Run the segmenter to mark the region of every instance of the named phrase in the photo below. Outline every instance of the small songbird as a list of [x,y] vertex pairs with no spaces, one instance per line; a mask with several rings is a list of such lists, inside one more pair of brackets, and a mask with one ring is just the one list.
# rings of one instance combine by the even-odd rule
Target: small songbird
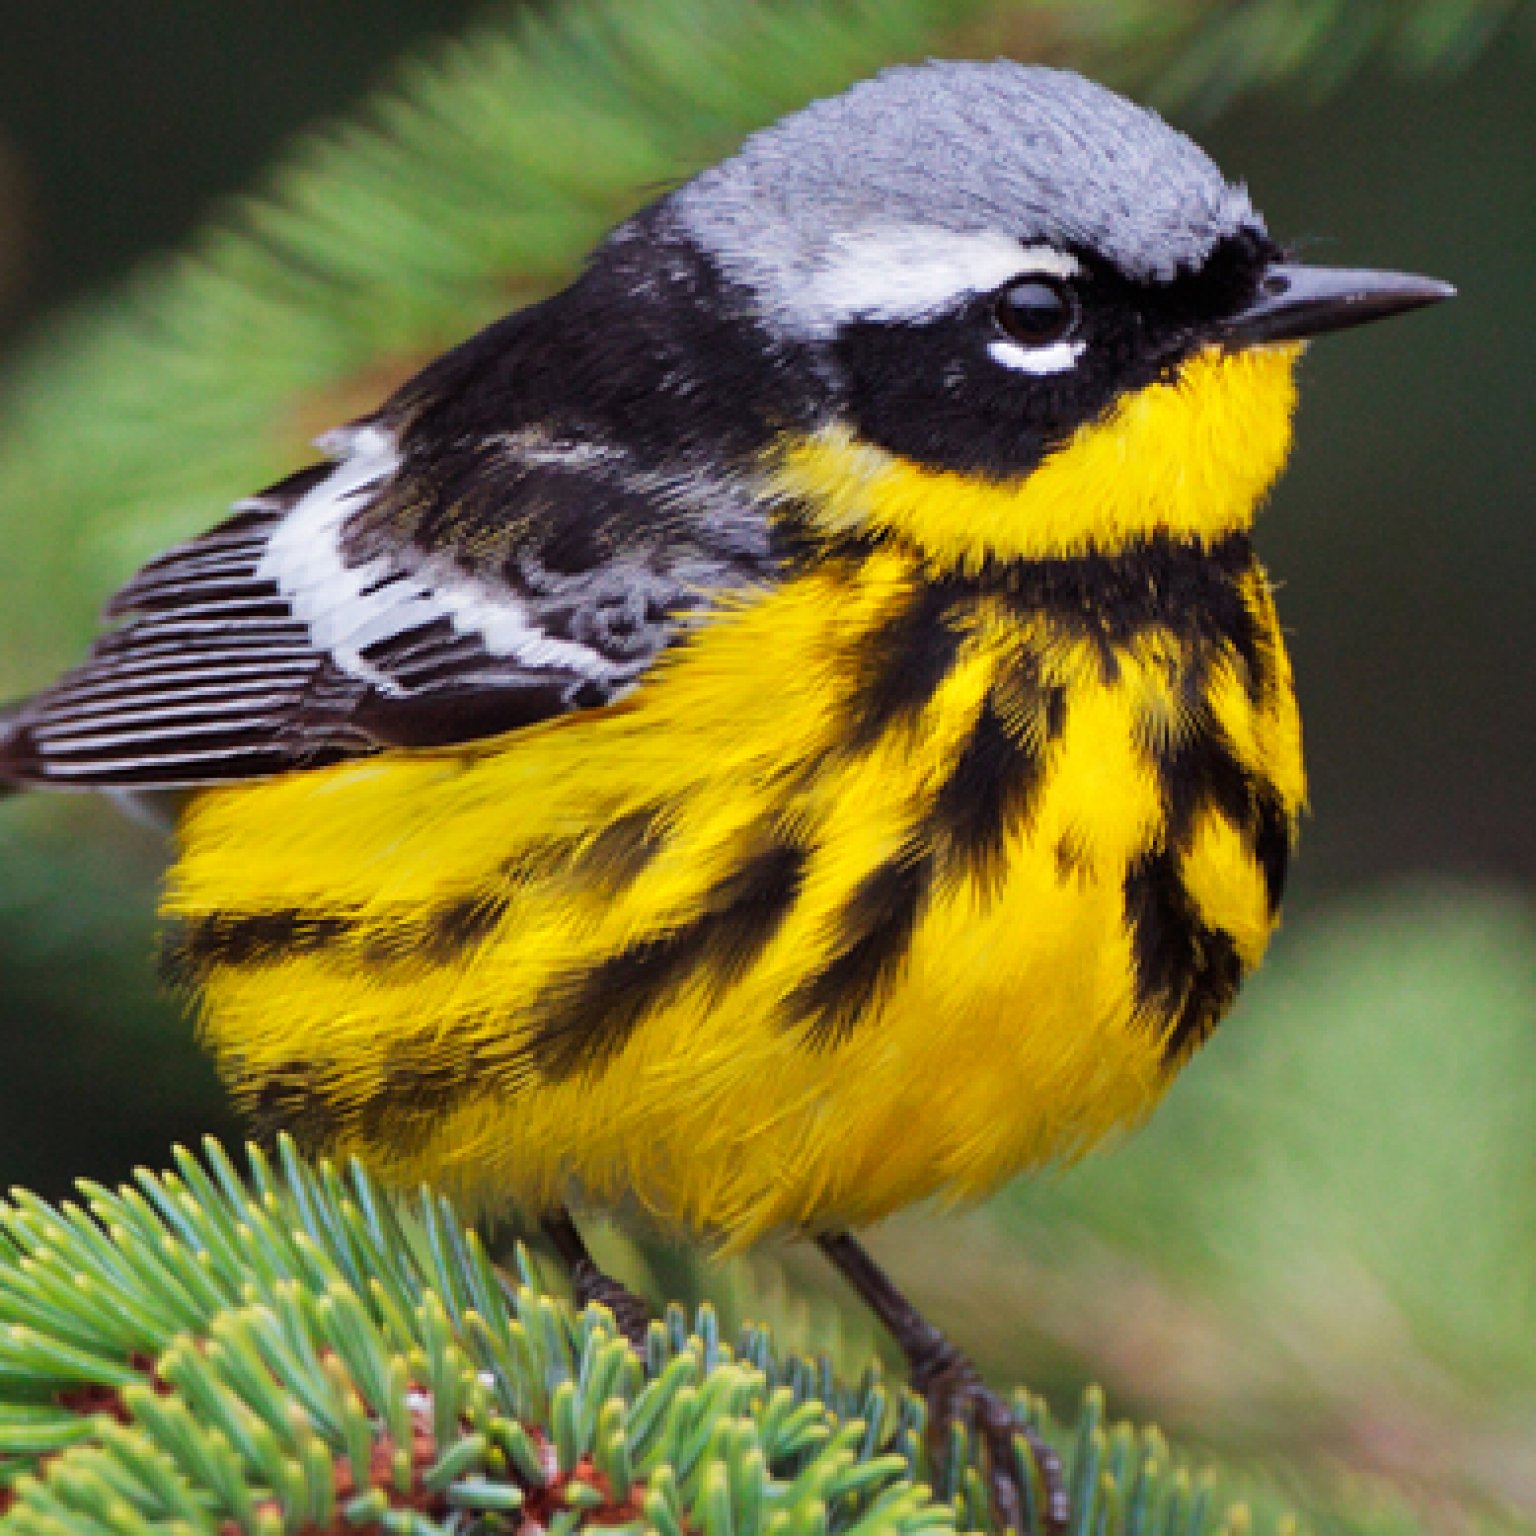
[[[1305,785],[1291,671],[1249,525],[1289,450],[1296,359],[1305,338],[1430,303],[1453,290],[1423,277],[1296,265],[1207,155],[1154,115],[1071,73],[1004,62],[897,67],[788,117],[617,227],[564,292],[504,318],[425,368],[373,413],[318,440],[323,456],[143,568],[116,597],[90,657],[0,725],[0,780],[65,788],[177,792],[179,854],[164,895],[167,973],[197,999],[204,1032],[235,1097],[256,1121],[405,1183],[426,1179],[482,1207],[511,1201],[541,1219],[579,1287],[638,1328],[637,1300],[591,1264],[568,1204],[629,1204],[730,1248],[779,1230],[810,1234],[893,1330],[936,1414],[970,1418],[989,1445],[1002,1515],[1019,1520],[1010,1414],[962,1356],[909,1306],[848,1232],[926,1195],[974,1198],[1144,1117],[1228,1008],[1273,930]],[[1054,1461],[1040,1448],[1051,1525],[1065,1513]]]

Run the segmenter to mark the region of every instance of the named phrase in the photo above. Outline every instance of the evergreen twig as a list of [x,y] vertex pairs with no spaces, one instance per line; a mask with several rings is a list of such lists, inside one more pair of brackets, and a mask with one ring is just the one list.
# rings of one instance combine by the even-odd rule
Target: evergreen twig
[[[525,1259],[520,1284],[510,1285],[443,1199],[386,1196],[360,1168],[309,1167],[285,1141],[275,1164],[254,1148],[244,1175],[211,1140],[200,1160],[178,1149],[174,1172],[144,1173],[115,1193],[83,1181],[80,1201],[55,1206],[20,1191],[0,1208],[0,1504],[7,1536],[147,1536],[167,1530],[220,1536],[372,1529],[392,1533],[575,1531],[593,1526],[665,1536],[934,1536],[987,1526],[985,1489],[972,1445],[956,1430],[940,1467],[931,1458],[923,1402],[870,1369],[856,1385],[839,1383],[825,1358],[779,1356],[765,1330],[748,1326],[728,1344],[707,1305],[690,1318],[675,1306],[653,1326],[643,1363],[597,1307],[581,1315],[543,1292]],[[1242,1525],[1240,1508],[1217,1517],[1155,1431],[1105,1426],[1102,1397],[1091,1391],[1067,1455],[1075,1498],[1074,1536],[1197,1536]],[[1021,1394],[1019,1409],[1050,1434],[1042,1403]]]

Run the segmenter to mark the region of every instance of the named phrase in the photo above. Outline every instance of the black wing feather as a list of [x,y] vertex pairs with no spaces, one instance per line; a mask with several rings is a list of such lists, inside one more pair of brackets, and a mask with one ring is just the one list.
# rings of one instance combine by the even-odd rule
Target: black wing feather
[[[394,748],[441,746],[511,730],[575,709],[604,705],[632,684],[705,598],[699,586],[731,587],[763,577],[761,558],[744,558],[738,518],[724,552],[687,533],[672,496],[660,499],[647,526],[642,495],[599,478],[581,479],[544,454],[534,466],[467,446],[479,459],[478,514],[497,526],[469,540],[483,555],[477,566],[422,547],[408,518],[391,526],[391,513],[430,505],[442,466],[403,455],[394,474],[346,492],[354,504],[329,556],[358,574],[349,598],[370,614],[384,606],[384,634],[354,649],[318,638],[313,618],[271,572],[273,541],[309,496],[327,496],[327,483],[347,462],[312,465],[247,503],[217,527],[147,563],[105,609],[111,627],[82,664],[0,721],[0,780],[62,787],[178,789],[269,775]],[[622,501],[627,538],[599,540],[589,569],[550,571],[540,540],[568,539],[577,496],[584,491],[596,526]],[[473,593],[481,617],[515,612],[529,625],[530,645],[510,650],[445,610],[435,597],[444,581]],[[498,559],[488,568],[482,552],[494,541]]]
[[[734,444],[700,428],[702,395],[694,388],[646,391],[643,401],[608,355],[606,318],[617,298],[634,310],[631,277],[620,262],[604,291],[594,269],[563,296],[505,318],[428,367],[373,416],[320,440],[329,461],[311,465],[238,508],[223,524],[147,563],[107,606],[108,629],[82,664],[0,722],[0,781],[83,787],[179,788],[233,781],[400,747],[445,745],[527,725],[575,709],[599,707],[628,689],[717,593],[774,582],[780,576],[766,509],[752,487],[757,438]],[[699,314],[687,284],[650,285],[655,349],[678,379],[687,375],[686,337]],[[573,369],[573,349],[587,348],[589,366]]]

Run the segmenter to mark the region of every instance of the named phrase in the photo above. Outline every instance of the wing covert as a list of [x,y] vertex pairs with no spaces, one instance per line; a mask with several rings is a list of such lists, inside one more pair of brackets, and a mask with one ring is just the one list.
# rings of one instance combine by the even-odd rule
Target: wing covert
[[767,531],[737,508],[709,515],[710,488],[683,477],[659,477],[580,444],[502,437],[451,446],[413,444],[406,432],[377,417],[319,440],[328,457],[237,507],[224,523],[149,562],[111,601],[105,615],[113,623],[82,664],[0,723],[0,779],[88,788],[182,788],[270,775],[397,747],[442,746],[522,727],[569,711],[602,706],[626,692],[713,592],[764,579],[769,570]]

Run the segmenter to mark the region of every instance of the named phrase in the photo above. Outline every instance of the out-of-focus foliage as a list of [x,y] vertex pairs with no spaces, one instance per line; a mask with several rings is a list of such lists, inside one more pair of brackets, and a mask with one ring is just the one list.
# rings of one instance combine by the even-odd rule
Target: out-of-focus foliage
[[153,898],[159,868],[158,845],[133,836],[111,806],[101,806],[63,820],[53,805],[0,800],[0,1189],[18,1181],[59,1189],[68,1167],[125,1169],[152,1147],[145,1125],[233,1130],[208,1061],[192,1047],[190,1026],[155,988]]
[[[1529,41],[1534,7],[1511,0],[858,0],[580,0],[488,28],[403,74],[363,121],[295,145],[261,196],[227,211],[193,249],[59,327],[0,386],[0,697],[36,684],[80,654],[102,597],[141,559],[295,465],[315,433],[371,406],[414,365],[505,309],[558,283],[611,221],[653,190],[711,160],[757,123],[897,58],[999,51],[1071,64],[1202,120],[1255,85],[1311,100],[1379,59],[1415,75],[1460,69],[1498,38],[1517,54]],[[1385,892],[1353,907],[1306,910],[1239,1012],[1142,1136],[1052,1183],[1022,1187],[983,1214],[899,1222],[878,1244],[998,1372],[1044,1385],[1065,1405],[1088,1375],[1104,1377],[1118,1406],[1168,1420],[1187,1441],[1294,1458],[1301,1479],[1287,1496],[1329,1514],[1365,1506],[1318,1467],[1392,1476],[1414,1502],[1384,1504],[1383,1521],[1536,1520],[1531,1278],[1536,1260],[1532,917],[1520,898]],[[0,1176],[59,1188],[62,1171],[118,1169],[166,1125],[190,1136],[222,1113],[209,1074],[151,984],[152,886],[162,846],[101,810],[28,798],[0,807]],[[794,1305],[815,1266],[797,1257],[791,1293],[756,1269],[703,1277],[804,1328]],[[1367,503],[1331,507],[1315,538],[1335,549],[1396,534]],[[1481,218],[1508,219],[1529,179],[1500,173]],[[1428,733],[1455,716],[1455,685],[1419,700]],[[660,1252],[648,1254],[667,1295],[699,1277]],[[1393,190],[1429,228],[1437,209],[1408,187]],[[1357,602],[1347,558],[1335,553],[1336,597]],[[841,1349],[860,1359],[872,1340],[851,1323]],[[830,1344],[841,1331],[817,1308],[809,1326]],[[1433,379],[1443,389],[1467,377],[1454,357]],[[1528,172],[1528,136],[1503,151]],[[1480,405],[1447,399],[1446,422]]]
[[791,0],[770,7],[721,0],[574,0],[472,35],[435,60],[411,66],[362,123],[299,143],[270,184],[177,264],[145,274],[131,300],[80,318],[76,332],[10,378],[0,439],[0,531],[28,554],[0,565],[0,690],[30,685],[75,654],[104,593],[143,557],[206,524],[209,513],[286,471],[316,432],[369,406],[410,368],[507,308],[564,280],[597,237],[646,193],[718,158],[748,130],[895,60],[996,49],[1069,62],[1168,103],[1213,106],[1243,87],[1304,77],[1311,89],[1338,83],[1375,51],[1418,67],[1468,61],[1517,8],[1510,0],[1248,0],[1168,6],[1141,0],[1085,5],[1063,0]]
[[992,1334],[999,1369],[1059,1351],[1071,1381],[1087,1360],[1123,1405],[1230,1447],[1264,1445],[1395,1476],[1416,1487],[1428,1507],[1456,1498],[1516,1506],[1536,1522],[1536,1016],[1536,906],[1510,893],[1429,887],[1341,906],[1283,945],[1235,1020],[1136,1140],[1054,1181],[1018,1185],[992,1209],[1007,1302],[968,1275],[967,1293],[938,1303],[1038,1319],[1043,1350]]

